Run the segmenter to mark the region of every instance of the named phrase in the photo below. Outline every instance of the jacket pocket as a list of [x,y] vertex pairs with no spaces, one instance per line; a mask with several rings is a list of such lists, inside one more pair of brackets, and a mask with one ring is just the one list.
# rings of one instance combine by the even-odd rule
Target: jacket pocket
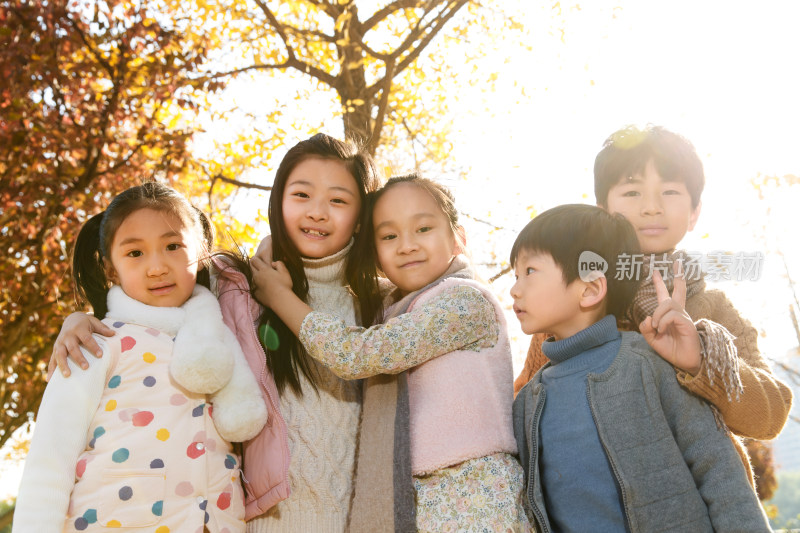
[[161,520],[166,489],[166,481],[163,469],[156,471],[149,469],[106,469],[103,473],[103,490],[106,494],[105,498],[108,503],[102,510],[102,518],[98,521],[105,527],[120,528],[132,528],[156,525]]

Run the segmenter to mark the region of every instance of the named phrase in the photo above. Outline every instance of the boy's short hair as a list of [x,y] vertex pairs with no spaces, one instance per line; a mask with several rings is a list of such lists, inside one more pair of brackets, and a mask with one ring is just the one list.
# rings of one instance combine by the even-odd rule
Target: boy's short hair
[[531,253],[545,253],[551,256],[562,272],[564,283],[568,285],[579,278],[581,254],[588,251],[598,255],[606,261],[608,268],[605,275],[607,281],[606,312],[620,318],[624,317],[633,300],[639,285],[637,271],[624,270],[617,276],[618,259],[628,257],[628,266],[634,254],[638,254],[640,250],[634,227],[622,215],[609,213],[599,207],[583,204],[567,204],[550,209],[538,215],[525,226],[516,239],[511,249],[510,262],[513,268],[520,253],[524,251]]
[[660,126],[649,125],[642,129],[635,126],[628,126],[613,133],[605,140],[603,147],[596,157],[594,167],[594,180],[596,201],[598,205],[606,207],[609,190],[623,178],[643,173],[648,162],[652,159],[659,174],[663,180],[684,182],[692,199],[692,206],[696,208],[699,203],[705,180],[703,165],[692,144],[689,140]]

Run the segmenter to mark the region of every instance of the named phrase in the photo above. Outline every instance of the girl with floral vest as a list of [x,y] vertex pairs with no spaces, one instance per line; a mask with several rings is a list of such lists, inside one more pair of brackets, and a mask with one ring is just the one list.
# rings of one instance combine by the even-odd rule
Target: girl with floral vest
[[254,437],[265,424],[268,412],[234,334],[224,325],[218,302],[208,288],[208,255],[202,217],[177,191],[152,181],[129,189],[117,196],[105,211],[88,220],[78,235],[72,260],[77,294],[91,304],[96,315],[116,335],[94,339],[104,354],[68,382],[58,374],[49,383],[42,401],[17,500],[13,532],[105,531],[108,527],[124,531],[244,532],[244,496],[240,482],[240,462],[229,441]]
[[255,257],[252,265],[262,299],[299,338],[310,355],[343,378],[354,379],[390,374],[369,379],[365,393],[350,531],[505,531],[530,530],[522,505],[523,471],[513,455],[517,453],[511,421],[512,366],[509,342],[503,312],[495,296],[475,279],[463,254],[462,234],[452,196],[442,186],[416,176],[393,178],[374,197],[367,229],[373,236],[372,254],[363,256],[362,261],[375,260],[396,288],[382,324],[367,329],[352,327],[334,314],[315,311],[292,293],[291,275],[282,262],[266,263]]

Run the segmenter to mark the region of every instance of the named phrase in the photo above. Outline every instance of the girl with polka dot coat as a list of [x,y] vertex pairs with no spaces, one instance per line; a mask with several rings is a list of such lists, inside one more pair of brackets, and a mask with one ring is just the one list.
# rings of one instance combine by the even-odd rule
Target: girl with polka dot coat
[[[14,522],[14,532],[104,531],[108,528],[158,533],[181,532],[202,533],[205,527],[212,532],[229,533],[244,532],[244,502],[240,479],[240,462],[229,443],[221,437],[214,423],[212,406],[205,394],[193,393],[175,383],[170,375],[169,364],[179,346],[176,339],[190,314],[181,307],[151,307],[126,296],[118,286],[109,292],[109,311],[103,322],[115,330],[115,337],[95,337],[105,353],[101,359],[89,358],[90,368],[85,372],[76,372],[68,381],[58,374],[49,382],[38,414],[36,430],[26,464]],[[188,303],[218,306],[213,294],[198,285]],[[225,327],[225,344],[236,343],[232,333]]]
[[266,423],[267,412],[255,380],[234,334],[224,323],[218,301],[208,288],[209,238],[199,212],[173,189],[152,181],[120,192],[105,211],[93,216],[82,227],[75,244],[72,269],[78,296],[85,298],[115,336],[95,338],[104,356],[90,361],[89,368],[67,381],[62,374],[54,377],[45,389],[16,504],[13,532],[42,533],[113,530],[161,533],[244,533],[244,497],[240,481],[240,461],[229,442],[253,438]]

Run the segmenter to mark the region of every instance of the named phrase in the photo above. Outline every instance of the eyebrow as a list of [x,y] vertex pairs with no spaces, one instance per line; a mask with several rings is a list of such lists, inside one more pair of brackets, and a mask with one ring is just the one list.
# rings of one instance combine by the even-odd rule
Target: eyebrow
[[[143,239],[138,237],[130,237],[120,242],[118,246],[123,246],[129,244],[137,243],[143,241]],[[159,237],[162,239],[166,238],[170,238],[180,236],[180,233],[175,231],[167,231]]]
[[[617,185],[621,185],[633,183],[642,183],[643,181],[642,177],[639,173],[635,175],[622,177],[617,183]],[[677,177],[673,178],[663,178],[663,176],[660,180],[661,183],[681,183],[685,184],[686,181]]]
[[[415,220],[427,218],[435,218],[435,213],[423,212],[422,213],[418,213],[411,216],[411,218]],[[381,223],[374,227],[375,232],[385,226],[392,225],[390,224],[396,223],[392,220],[381,222]]]
[[[305,186],[314,187],[314,184],[309,181],[300,179],[287,184],[287,188],[296,185],[301,185]],[[351,196],[357,196],[351,190],[345,187],[341,186],[333,186],[328,188],[328,190],[332,190],[339,191],[346,193]]]

